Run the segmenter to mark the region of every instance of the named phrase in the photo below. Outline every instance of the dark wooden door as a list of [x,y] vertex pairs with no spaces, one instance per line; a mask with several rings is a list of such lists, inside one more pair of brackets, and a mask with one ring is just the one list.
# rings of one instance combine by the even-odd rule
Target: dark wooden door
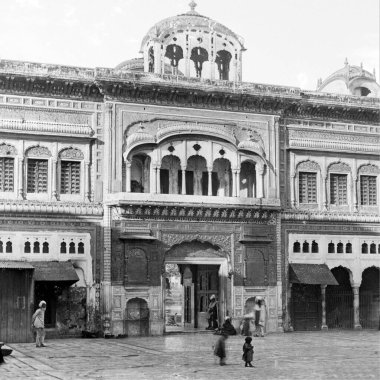
[[4,269],[0,269],[0,340],[7,343],[30,342],[33,338],[31,330],[30,292],[31,284],[32,270]]
[[[211,295],[215,295],[218,301],[219,280],[218,273],[219,266],[215,265],[199,265],[197,273],[197,295],[196,293],[197,326],[201,328],[206,328],[208,325],[208,306]],[[219,312],[218,315],[219,318]]]

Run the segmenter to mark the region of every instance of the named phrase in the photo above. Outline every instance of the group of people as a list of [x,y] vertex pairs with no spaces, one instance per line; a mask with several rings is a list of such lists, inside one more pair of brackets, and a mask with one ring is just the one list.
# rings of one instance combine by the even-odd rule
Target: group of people
[[[265,301],[261,298],[257,298],[255,305],[254,310],[244,316],[240,329],[242,335],[246,335],[245,342],[243,346],[243,354],[242,358],[245,363],[245,367],[253,367],[252,363],[254,350],[252,343],[252,334],[256,337],[264,337],[265,333],[266,317],[267,317]],[[226,339],[231,335],[235,335],[237,334],[236,330],[232,324],[230,317],[226,317],[223,324],[219,329],[217,319],[218,316],[217,311],[217,302],[215,296],[211,296],[208,310],[209,316],[207,329],[214,329],[216,334],[221,335],[217,341],[214,348],[214,353],[220,360],[219,365],[225,365],[226,353]]]

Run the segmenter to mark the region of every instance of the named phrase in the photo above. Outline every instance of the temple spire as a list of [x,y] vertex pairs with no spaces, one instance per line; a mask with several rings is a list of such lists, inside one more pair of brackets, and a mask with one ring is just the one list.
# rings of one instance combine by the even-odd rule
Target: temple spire
[[189,3],[189,4],[191,11],[191,12],[195,12],[195,8],[197,5],[197,3],[193,0]]

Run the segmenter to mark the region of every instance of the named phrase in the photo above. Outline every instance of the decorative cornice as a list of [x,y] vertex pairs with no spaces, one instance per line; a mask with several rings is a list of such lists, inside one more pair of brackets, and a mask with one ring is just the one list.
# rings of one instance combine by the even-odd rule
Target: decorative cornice
[[352,222],[375,223],[380,223],[380,215],[376,214],[371,214],[349,213],[350,212],[344,213],[333,212],[313,211],[309,210],[309,211],[285,210],[281,212],[281,219],[288,221],[308,221],[313,222],[317,221],[322,222]]
[[166,220],[171,220],[175,221],[179,220],[196,221],[213,221],[243,223],[268,224],[276,224],[276,217],[277,213],[275,211],[239,208],[213,207],[215,208],[205,207],[171,206],[161,206],[159,205],[153,206],[141,204],[113,207],[113,218],[117,220],[130,219],[143,219]]
[[0,200],[0,215],[3,213],[13,213],[18,214],[22,213],[29,214],[59,214],[74,215],[99,216],[103,215],[103,205],[98,203],[54,202],[26,201],[20,200]]
[[52,133],[56,135],[60,135],[80,137],[91,137],[95,134],[91,127],[86,124],[81,124],[59,123],[54,122],[32,121],[20,120],[4,119],[0,119],[0,130],[15,133],[46,135],[51,135]]

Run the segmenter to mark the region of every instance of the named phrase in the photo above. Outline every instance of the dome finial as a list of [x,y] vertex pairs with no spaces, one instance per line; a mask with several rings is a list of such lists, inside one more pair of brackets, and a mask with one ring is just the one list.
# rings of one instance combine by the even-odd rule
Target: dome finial
[[348,64],[348,60],[346,56],[344,64],[346,67]]
[[197,4],[194,0],[192,0],[189,4],[191,11],[192,12],[196,11],[195,10],[195,6],[196,8]]

